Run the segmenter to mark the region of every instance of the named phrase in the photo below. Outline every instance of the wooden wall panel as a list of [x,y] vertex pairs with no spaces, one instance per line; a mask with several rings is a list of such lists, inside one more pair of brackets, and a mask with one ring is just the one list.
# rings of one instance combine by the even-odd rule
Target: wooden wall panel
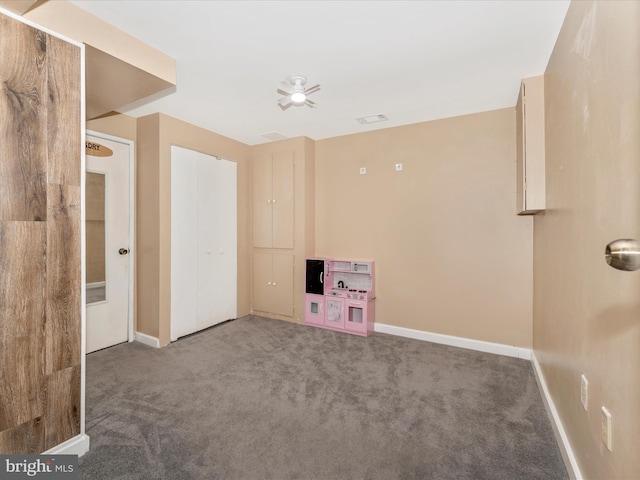
[[76,137],[69,135],[69,125],[80,125],[81,118],[80,85],[80,76],[71,72],[81,72],[80,53],[78,48],[55,37],[49,37],[47,46],[48,68],[47,123],[48,156],[47,161],[49,183],[81,186],[81,171],[80,167],[81,149],[85,146],[78,142]]
[[81,323],[82,319],[81,270],[81,197],[80,192],[83,140],[81,136],[81,49],[0,14],[0,374],[0,453],[40,453],[79,434],[81,411]]
[[5,16],[0,16],[0,57],[2,61],[0,89],[0,134],[2,141],[0,145],[0,220],[42,221],[46,219],[46,160],[47,148],[45,124],[47,119],[45,107],[42,103],[42,98],[46,93],[47,74],[46,69],[46,51],[47,35],[33,28],[16,22]]
[[80,373],[80,366],[78,365],[47,375],[46,386],[48,398],[45,419],[45,449],[51,448],[80,433],[80,414],[81,410],[80,399],[81,380]]
[[43,222],[0,222],[0,297],[0,339],[2,367],[0,371],[0,431],[12,428],[44,414],[45,393],[44,384],[45,278],[43,274],[45,270],[46,226]]
[[50,184],[48,188],[47,237],[46,259],[47,269],[46,302],[46,374],[80,364],[80,352],[81,325],[80,321],[81,311],[81,268],[80,187]]
[[0,452],[14,452],[24,454],[37,454],[46,450],[45,445],[45,431],[43,417],[37,417],[27,422],[11,429],[0,432]]

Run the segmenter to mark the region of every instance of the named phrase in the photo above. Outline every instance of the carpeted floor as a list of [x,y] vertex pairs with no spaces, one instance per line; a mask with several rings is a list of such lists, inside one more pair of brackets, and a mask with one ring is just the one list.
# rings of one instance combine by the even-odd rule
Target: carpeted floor
[[159,350],[136,343],[119,345],[87,356],[87,433],[91,439],[91,451],[79,460],[80,479],[305,479],[488,479],[495,480],[564,479],[568,477],[538,390],[530,362],[377,333],[365,338],[253,316],[248,316],[190,336]]

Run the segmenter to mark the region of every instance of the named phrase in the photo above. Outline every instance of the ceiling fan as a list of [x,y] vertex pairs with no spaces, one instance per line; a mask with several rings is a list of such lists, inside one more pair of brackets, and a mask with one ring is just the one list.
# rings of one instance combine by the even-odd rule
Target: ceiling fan
[[312,108],[315,108],[315,103],[308,98],[308,95],[317,91],[321,88],[319,84],[309,88],[304,87],[307,81],[306,77],[300,76],[291,76],[285,81],[281,82],[277,91],[281,94],[285,96],[280,99],[278,103],[281,109],[285,110],[292,106],[301,106],[306,105]]

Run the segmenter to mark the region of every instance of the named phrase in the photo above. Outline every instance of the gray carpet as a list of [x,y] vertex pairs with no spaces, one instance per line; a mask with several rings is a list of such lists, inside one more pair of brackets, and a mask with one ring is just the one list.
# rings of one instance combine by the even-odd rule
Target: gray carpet
[[135,343],[119,345],[87,356],[87,433],[91,438],[91,450],[79,462],[80,479],[387,479],[568,479],[567,474],[538,390],[530,362],[526,361],[381,334],[364,338],[253,316],[248,316],[190,336],[159,350]]

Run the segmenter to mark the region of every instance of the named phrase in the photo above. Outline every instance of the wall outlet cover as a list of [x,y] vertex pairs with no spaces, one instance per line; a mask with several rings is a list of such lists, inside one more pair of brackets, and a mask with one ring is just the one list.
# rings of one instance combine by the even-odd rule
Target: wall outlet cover
[[402,171],[403,169],[403,164],[401,163],[396,163],[395,166],[395,171]]
[[360,167],[359,171],[360,175],[365,175],[366,173],[366,167]]

